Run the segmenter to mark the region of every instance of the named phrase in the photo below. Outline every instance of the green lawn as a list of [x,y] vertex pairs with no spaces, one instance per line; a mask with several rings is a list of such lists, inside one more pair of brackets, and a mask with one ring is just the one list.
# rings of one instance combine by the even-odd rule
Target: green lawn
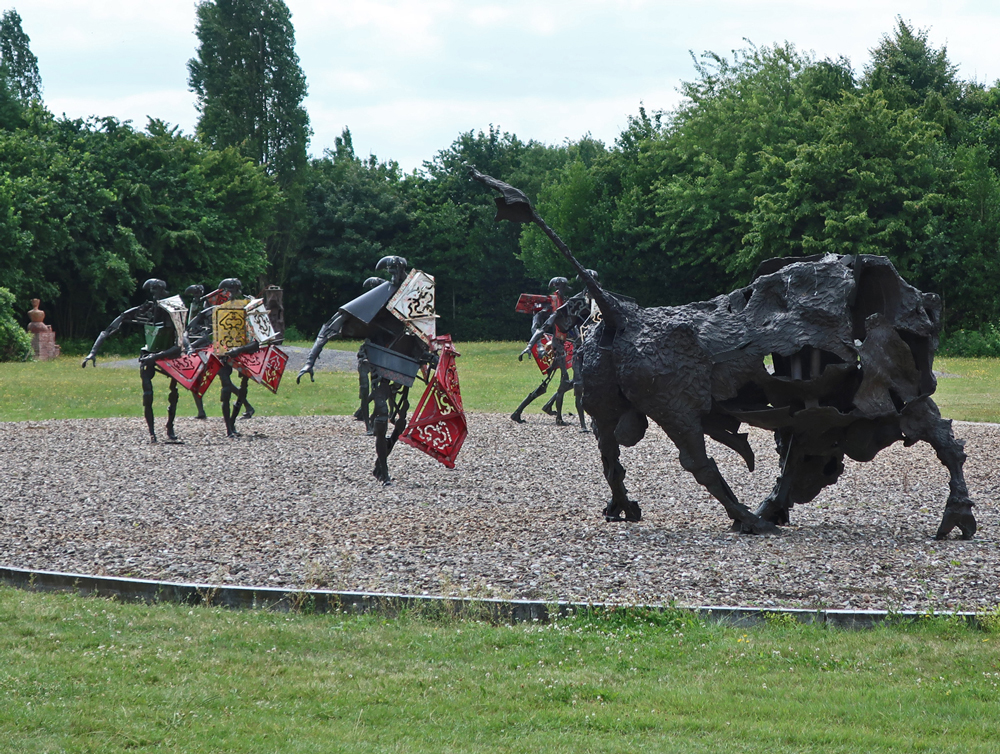
[[[80,368],[80,357],[61,357],[53,362],[0,363],[0,421],[141,416],[141,387],[135,369]],[[531,359],[518,363],[517,356],[524,344],[512,342],[457,343],[461,356],[457,361],[465,408],[470,411],[510,413],[542,377]],[[940,379],[935,397],[945,416],[960,420],[1000,422],[1000,360],[945,358],[937,360],[936,369],[955,376]],[[317,372],[316,383],[295,384],[295,373],[287,373],[276,396],[256,385],[251,385],[251,400],[261,415],[347,415],[357,409],[357,379],[354,373]],[[161,376],[154,380],[155,410],[159,417],[166,411],[168,381]],[[220,416],[218,380],[206,395],[205,404],[210,416]],[[180,416],[193,416],[195,412],[191,397],[182,391],[178,410]],[[358,344],[334,341],[326,347],[355,352]],[[539,398],[528,410],[538,412],[544,400]],[[102,364],[121,357],[109,354],[98,360]],[[563,409],[572,412],[572,398],[568,396]]]
[[[141,387],[136,369],[80,367],[81,357],[61,357],[50,362],[0,363],[0,421],[142,416]],[[457,343],[459,377],[466,411],[510,413],[541,380],[541,375],[533,361],[517,362],[523,343]],[[260,415],[346,415],[356,411],[358,388],[356,373],[316,372],[316,381],[312,384],[306,376],[300,385],[295,383],[296,373],[286,372],[276,395],[251,383],[250,398]],[[167,411],[168,380],[160,375],[154,381],[154,410],[159,417]],[[205,407],[210,416],[220,417],[219,383],[216,379],[205,398]],[[194,404],[189,394],[181,389],[178,416],[195,416]],[[333,341],[326,348],[357,352],[358,343]],[[125,357],[109,354],[97,358],[100,365]],[[544,401],[538,399],[529,410],[538,411]],[[419,399],[422,382],[414,386]],[[565,405],[572,411],[572,397]]]
[[779,617],[756,629],[709,626],[680,613],[580,616],[546,625],[493,626],[469,619],[407,615],[395,619],[123,604],[101,599],[0,590],[0,681],[5,699],[0,714],[0,750],[22,752],[602,752],[997,752],[1000,746],[995,714],[1000,702],[1000,634],[971,629],[945,618],[860,633],[793,624]]

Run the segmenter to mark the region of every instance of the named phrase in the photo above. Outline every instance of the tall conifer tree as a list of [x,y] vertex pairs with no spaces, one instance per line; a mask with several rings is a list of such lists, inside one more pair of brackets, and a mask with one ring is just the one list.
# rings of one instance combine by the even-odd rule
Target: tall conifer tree
[[197,128],[200,139],[217,148],[233,146],[276,178],[283,192],[283,202],[267,244],[270,267],[268,281],[283,283],[291,260],[297,252],[302,239],[303,174],[307,167],[307,147],[310,135],[308,116],[302,104],[308,87],[295,50],[294,32],[290,11],[282,0],[202,0],[197,7],[197,33],[199,44],[196,57],[188,62],[190,88],[195,92],[200,116]]
[[31,100],[41,100],[41,80],[36,56],[30,50],[30,39],[23,31],[19,14],[14,10],[6,10],[0,19],[0,64],[7,87],[21,105],[27,105]]
[[188,62],[190,88],[195,92],[200,117],[197,129],[201,138],[215,147],[238,146],[247,157],[262,165],[284,185],[294,181],[294,173],[306,165],[306,150],[310,133],[308,116],[302,105],[307,90],[306,81],[294,49],[294,31],[289,10],[282,0],[204,0],[197,7],[197,34],[200,43],[195,57]]

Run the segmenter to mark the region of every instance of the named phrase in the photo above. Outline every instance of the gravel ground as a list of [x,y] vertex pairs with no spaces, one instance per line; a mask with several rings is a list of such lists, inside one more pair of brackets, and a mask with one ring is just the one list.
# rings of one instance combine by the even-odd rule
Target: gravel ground
[[[240,424],[241,439],[226,441],[221,420],[177,419],[182,444],[149,445],[141,419],[0,423],[0,564],[11,567],[208,583],[553,600],[871,609],[971,609],[1000,602],[997,477],[993,467],[1000,441],[1000,426],[955,422],[956,433],[967,440],[967,476],[981,528],[973,541],[933,541],[947,493],[947,474],[929,446],[893,446],[869,464],[849,463],[841,481],[810,504],[797,507],[780,537],[730,534],[724,510],[678,466],[674,448],[660,431],[651,429],[646,440],[623,453],[630,493],[642,504],[644,520],[637,524],[606,524],[599,514],[607,494],[593,437],[536,414],[520,426],[499,415],[470,414],[470,435],[453,471],[401,443],[389,459],[395,483],[384,488],[371,477],[375,448],[360,424],[347,417],[258,417]],[[711,451],[737,495],[752,506],[766,495],[778,471],[770,434],[751,432],[759,469],[750,475],[733,452],[714,444]]]

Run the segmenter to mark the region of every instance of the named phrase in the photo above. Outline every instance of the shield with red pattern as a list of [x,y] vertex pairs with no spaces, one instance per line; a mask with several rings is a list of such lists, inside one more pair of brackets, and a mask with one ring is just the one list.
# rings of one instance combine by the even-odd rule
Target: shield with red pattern
[[521,293],[515,307],[515,311],[520,313],[535,314],[541,311],[552,310],[552,301],[549,296],[541,294],[535,294]]
[[221,367],[219,360],[211,353],[209,347],[190,354],[185,354],[172,359],[161,359],[156,361],[156,367],[164,374],[174,379],[184,388],[203,396]]
[[455,460],[468,433],[466,419],[462,403],[455,359],[459,354],[454,348],[449,335],[435,337],[435,343],[439,349],[439,363],[416,409],[400,438],[403,442],[428,454],[449,468],[455,468]]
[[[547,374],[554,368],[555,356],[554,350],[552,346],[553,337],[549,334],[545,334],[540,339],[532,348],[531,352],[540,370],[543,374]],[[566,369],[572,369],[572,363],[573,344],[568,340],[563,342],[566,359]]]
[[268,345],[253,353],[244,353],[239,355],[231,360],[233,366],[241,376],[245,376],[264,386],[272,392],[276,394],[284,370],[287,363],[288,357],[281,349],[273,345]]

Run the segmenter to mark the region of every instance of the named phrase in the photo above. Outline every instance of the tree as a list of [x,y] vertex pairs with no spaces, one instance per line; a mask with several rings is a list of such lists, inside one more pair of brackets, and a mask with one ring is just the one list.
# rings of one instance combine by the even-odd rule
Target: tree
[[236,147],[245,155],[277,177],[282,186],[290,184],[296,172],[304,168],[307,161],[306,150],[310,134],[308,116],[302,105],[307,90],[305,77],[294,49],[294,32],[289,11],[283,0],[203,0],[197,7],[197,35],[200,41],[196,57],[188,61],[189,85],[196,95],[200,117],[197,128],[200,137],[215,148]]
[[6,10],[0,20],[0,66],[5,80],[12,93],[23,107],[33,101],[41,99],[41,79],[39,74],[37,57],[30,51],[29,38],[22,29],[20,15],[14,10]]
[[880,90],[889,107],[895,109],[918,108],[924,106],[928,99],[939,98],[953,110],[962,94],[962,88],[957,79],[957,68],[948,61],[946,46],[935,51],[928,42],[928,30],[916,31],[898,16],[894,35],[885,34],[882,38],[879,45],[871,51],[872,59],[866,68],[862,81],[864,87],[871,90]]
[[189,85],[196,94],[200,115],[197,131],[200,138],[216,148],[235,147],[274,177],[282,190],[282,199],[267,243],[270,279],[283,285],[304,234],[303,173],[307,166],[307,146],[311,132],[307,114],[302,104],[308,88],[294,48],[294,31],[289,10],[282,0],[203,0],[197,7],[197,34],[200,42],[196,57],[188,61]]
[[411,219],[403,194],[401,172],[396,162],[380,162],[374,155],[362,160],[355,155],[349,129],[344,129],[342,136],[336,138],[334,150],[311,162],[305,192],[308,226],[302,247],[289,272],[288,286],[296,291],[286,305],[286,318],[304,333],[314,334],[338,307],[362,293],[364,279],[376,274],[373,268],[380,258],[397,252],[395,246],[410,229]]

